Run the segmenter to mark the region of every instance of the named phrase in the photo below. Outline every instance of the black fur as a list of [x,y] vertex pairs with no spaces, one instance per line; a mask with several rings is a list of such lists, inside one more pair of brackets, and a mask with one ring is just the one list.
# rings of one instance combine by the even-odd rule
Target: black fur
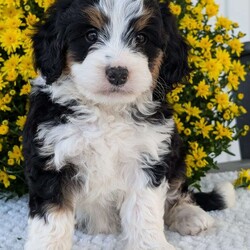
[[215,190],[212,191],[208,193],[199,192],[201,193],[193,193],[192,196],[193,200],[203,209],[206,211],[218,210],[222,210],[226,208],[227,208],[227,206],[223,197]]
[[161,161],[157,164],[155,165],[150,168],[144,168],[144,170],[152,179],[151,184],[156,187],[160,185],[162,182],[163,178],[165,178],[169,180],[170,184],[175,181],[178,180],[183,183],[184,186],[185,182],[185,161],[184,163],[185,155],[185,150],[181,139],[177,132],[178,131],[175,131],[171,139],[170,149],[170,153],[165,155]]
[[[67,65],[67,53],[70,48],[70,43],[73,47],[74,40],[80,36],[79,31],[83,32],[83,30],[87,28],[85,24],[87,19],[82,15],[81,11],[89,5],[93,5],[97,1],[93,0],[79,1],[81,0],[62,0],[56,2],[48,11],[44,21],[37,25],[37,31],[33,37],[34,59],[36,68],[41,71],[41,74],[45,77],[48,84],[51,84],[59,78]],[[85,54],[89,46],[85,48],[78,48],[78,52],[84,49]],[[82,26],[78,26],[81,22]],[[73,26],[75,30],[71,30]],[[81,58],[82,61],[85,58]]]
[[41,87],[37,92],[30,97],[30,109],[23,133],[23,152],[25,160],[25,174],[30,192],[30,199],[29,203],[30,207],[30,216],[32,217],[36,215],[42,217],[45,213],[49,205],[60,205],[64,200],[63,188],[62,187],[64,182],[72,182],[71,178],[76,172],[76,168],[72,168],[72,166],[67,166],[60,172],[53,170],[45,170],[44,168],[51,157],[43,157],[39,154],[40,142],[35,139],[37,133],[38,125],[44,123],[48,122],[51,127],[66,123],[69,116],[73,114],[72,110],[69,108],[73,106],[71,104],[67,107],[58,105],[50,100],[49,95],[43,92]]
[[168,3],[160,4],[161,14],[164,26],[166,38],[166,43],[164,59],[163,63],[161,67],[159,80],[164,80],[166,89],[165,90],[167,93],[171,88],[174,83],[178,83],[182,81],[184,77],[187,77],[190,72],[190,69],[188,65],[188,53],[189,47],[186,42],[184,38],[180,34],[177,25],[177,21],[175,17],[171,13],[168,7]]

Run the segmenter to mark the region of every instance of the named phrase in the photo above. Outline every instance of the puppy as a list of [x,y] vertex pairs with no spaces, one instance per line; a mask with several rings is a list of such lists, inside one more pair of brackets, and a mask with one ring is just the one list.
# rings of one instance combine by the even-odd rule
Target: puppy
[[190,194],[185,187],[185,150],[175,128],[171,107],[166,103],[165,94],[171,90],[173,84],[181,81],[189,72],[187,60],[188,46],[178,32],[174,16],[170,12],[167,4],[160,4],[153,0],[58,0],[50,9],[42,23],[33,37],[35,64],[41,76],[34,81],[30,101],[30,109],[24,131],[23,146],[26,166],[25,171],[29,187],[29,209],[28,238],[24,249],[31,250],[66,250],[71,249],[75,222],[90,234],[121,232],[124,249],[131,250],[147,249],[168,250],[175,248],[167,242],[164,233],[164,222],[171,229],[181,233],[194,235],[210,227],[214,220],[203,210],[222,209],[232,205],[234,193],[232,187],[228,184],[219,187],[209,194]]

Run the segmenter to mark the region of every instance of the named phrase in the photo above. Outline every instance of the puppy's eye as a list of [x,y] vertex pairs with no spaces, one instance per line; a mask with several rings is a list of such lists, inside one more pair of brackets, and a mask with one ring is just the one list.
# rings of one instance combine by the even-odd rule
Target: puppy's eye
[[96,42],[98,38],[98,34],[97,31],[93,30],[89,31],[86,35],[86,40],[90,43],[95,43]]
[[142,45],[146,43],[147,41],[147,37],[145,35],[140,33],[141,34],[137,34],[135,38],[135,42],[139,45]]

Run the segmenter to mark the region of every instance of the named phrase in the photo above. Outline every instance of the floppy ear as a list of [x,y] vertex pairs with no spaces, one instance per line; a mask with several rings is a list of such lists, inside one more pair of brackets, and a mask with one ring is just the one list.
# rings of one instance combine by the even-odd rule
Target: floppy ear
[[183,77],[188,75],[190,70],[188,64],[188,50],[189,48],[183,37],[180,34],[177,26],[177,22],[175,16],[171,13],[167,3],[163,3],[165,4],[160,4],[160,8],[164,27],[164,31],[166,35],[166,43],[163,63],[161,67],[160,76],[165,82],[167,84],[171,87],[173,83],[180,82],[183,78]]
[[46,83],[50,84],[59,78],[66,64],[66,48],[63,36],[62,29],[58,23],[59,15],[58,10],[53,6],[49,11],[44,23],[37,26],[37,31],[33,37],[34,56],[35,64],[36,69],[40,70],[42,76],[46,79]]

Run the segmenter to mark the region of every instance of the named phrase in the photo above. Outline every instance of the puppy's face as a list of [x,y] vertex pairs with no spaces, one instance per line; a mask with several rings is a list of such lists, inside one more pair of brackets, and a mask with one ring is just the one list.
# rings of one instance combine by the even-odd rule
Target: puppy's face
[[132,102],[143,93],[152,89],[158,73],[163,54],[162,49],[164,40],[161,17],[159,19],[159,12],[152,4],[148,5],[142,0],[101,0],[98,2],[94,2],[77,10],[75,14],[78,18],[72,17],[72,21],[68,28],[68,48],[67,63],[69,67],[72,78],[79,92],[95,102],[116,103]]
[[[142,94],[149,91],[153,91],[157,84],[159,77],[159,73],[166,55],[167,40],[171,41],[171,32],[174,33],[175,27],[171,27],[169,33],[166,29],[158,3],[153,0],[75,0],[71,1],[67,0],[60,0],[51,8],[49,17],[34,37],[34,44],[36,64],[46,78],[47,83],[51,83],[59,78],[62,74],[66,74],[70,76],[78,92],[82,95],[98,103],[127,103],[135,101]],[[173,65],[168,62],[168,67]],[[166,13],[171,17],[170,13]],[[176,44],[180,42],[175,41]]]

